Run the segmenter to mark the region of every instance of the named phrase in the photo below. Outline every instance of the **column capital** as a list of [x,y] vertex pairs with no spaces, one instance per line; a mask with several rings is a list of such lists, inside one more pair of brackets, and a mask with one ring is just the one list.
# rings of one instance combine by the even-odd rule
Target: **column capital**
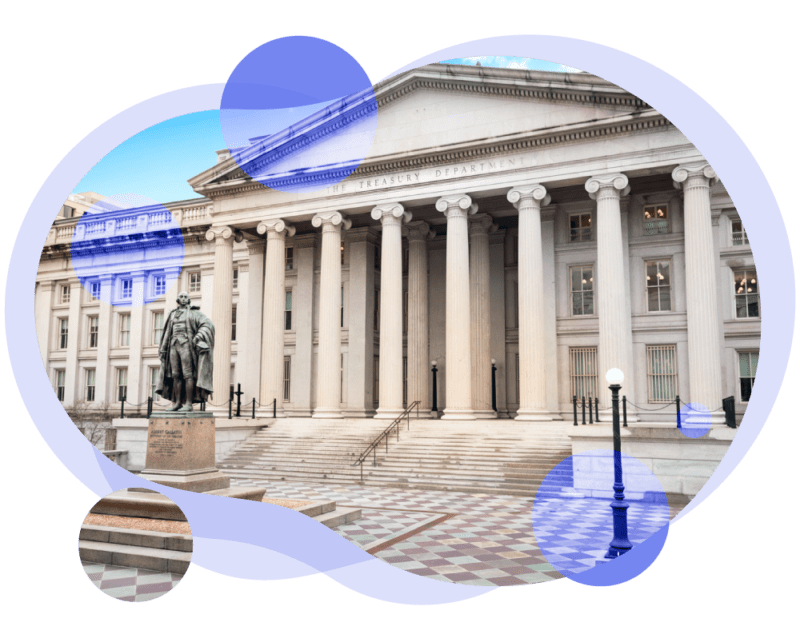
[[700,162],[687,164],[681,164],[672,171],[673,185],[676,189],[684,188],[691,186],[708,187],[719,181],[716,173],[709,163],[704,161]]
[[260,222],[257,227],[257,232],[260,234],[267,234],[267,239],[273,239],[277,237],[293,237],[297,229],[293,226],[288,224],[282,219],[268,219]]
[[469,235],[482,234],[494,233],[498,228],[498,225],[493,222],[493,218],[488,214],[483,213],[475,215],[469,219]]
[[473,203],[471,197],[465,194],[445,196],[437,200],[435,206],[438,211],[443,213],[448,219],[451,215],[465,217],[476,214],[478,210],[477,204]]
[[628,177],[624,174],[618,173],[603,175],[593,176],[586,181],[585,188],[589,195],[594,200],[603,197],[611,197],[618,198],[628,195],[630,188],[628,184]]
[[338,211],[328,211],[324,212],[320,212],[314,215],[311,221],[313,226],[318,228],[322,226],[323,231],[340,226],[347,231],[352,225],[352,221],[346,218],[342,212]]
[[543,185],[536,183],[533,184],[520,186],[512,188],[507,194],[508,201],[512,203],[517,210],[524,206],[532,206],[541,207],[550,204],[551,198]]
[[412,214],[404,210],[402,204],[393,202],[376,206],[371,212],[371,217],[375,220],[381,220],[382,225],[397,224],[405,224],[411,220]]
[[409,241],[426,241],[427,239],[435,237],[435,231],[431,230],[430,225],[423,221],[414,221],[408,223],[404,228],[405,234]]
[[237,242],[241,242],[243,238],[242,234],[239,230],[229,226],[213,226],[208,229],[205,235],[206,240],[219,242],[220,241],[230,241],[234,240]]

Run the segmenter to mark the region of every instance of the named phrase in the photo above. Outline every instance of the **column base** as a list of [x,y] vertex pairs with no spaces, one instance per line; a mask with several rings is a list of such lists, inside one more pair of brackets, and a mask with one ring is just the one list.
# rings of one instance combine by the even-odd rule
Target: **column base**
[[493,410],[474,410],[473,413],[476,419],[494,419],[498,418],[498,413]]
[[476,419],[473,411],[465,409],[452,409],[446,408],[442,417],[441,415],[441,420],[456,421],[471,421]]
[[312,418],[326,419],[340,419],[345,417],[342,414],[341,409],[337,408],[318,408],[314,410]]
[[374,419],[391,420],[396,419],[399,415],[403,413],[404,409],[390,408],[380,408],[380,406],[374,416]]
[[513,419],[520,421],[547,422],[551,422],[555,420],[553,414],[545,410],[527,409],[519,409]]

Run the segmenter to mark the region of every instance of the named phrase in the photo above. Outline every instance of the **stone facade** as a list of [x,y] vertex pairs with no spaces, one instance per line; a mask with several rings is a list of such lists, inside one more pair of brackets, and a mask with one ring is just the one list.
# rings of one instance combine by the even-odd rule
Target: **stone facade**
[[[760,343],[760,308],[753,256],[734,204],[699,151],[667,119],[634,96],[595,76],[434,64],[397,75],[376,86],[378,129],[370,155],[349,178],[317,192],[302,194],[270,190],[248,178],[224,151],[215,165],[189,182],[202,198],[166,204],[185,237],[183,267],[158,269],[131,260],[128,271],[97,272],[101,302],[78,283],[69,260],[75,219],[57,218],[45,244],[36,285],[36,324],[44,365],[66,408],[91,393],[93,401],[144,403],[152,391],[152,372],[159,364],[155,339],[159,316],[173,307],[178,291],[187,291],[217,327],[213,402],[226,412],[230,385],[241,382],[248,411],[255,397],[259,416],[271,416],[275,398],[279,417],[391,417],[417,399],[427,412],[431,403],[431,360],[438,362],[438,406],[448,420],[503,417],[542,421],[572,419],[572,395],[599,395],[601,409],[609,404],[604,375],[611,366],[624,369],[623,395],[644,409],[630,412],[633,420],[674,424],[674,397],[719,409],[723,396],[735,396],[739,417],[746,408],[742,386]],[[107,302],[125,276],[147,296],[155,274],[175,281],[164,295],[138,306]],[[491,404],[491,361],[496,365],[497,414]]]

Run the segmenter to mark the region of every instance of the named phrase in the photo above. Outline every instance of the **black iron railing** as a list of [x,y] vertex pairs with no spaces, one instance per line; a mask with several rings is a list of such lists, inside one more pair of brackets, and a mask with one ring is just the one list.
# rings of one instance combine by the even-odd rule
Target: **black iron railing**
[[384,441],[386,454],[388,454],[388,441],[389,437],[392,433],[396,433],[396,437],[399,442],[399,428],[404,419],[407,423],[407,430],[410,429],[410,412],[416,408],[416,418],[419,419],[419,407],[420,401],[415,401],[408,406],[385,430],[378,435],[362,453],[352,466],[360,466],[361,480],[363,482],[363,465],[365,461],[371,453],[373,458],[373,464],[377,465],[376,451],[380,444]]

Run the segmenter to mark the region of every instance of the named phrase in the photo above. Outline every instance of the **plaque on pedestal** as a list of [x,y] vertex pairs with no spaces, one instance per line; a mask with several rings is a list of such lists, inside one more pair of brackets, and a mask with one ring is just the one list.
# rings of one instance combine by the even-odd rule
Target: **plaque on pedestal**
[[218,470],[215,465],[215,420],[212,412],[197,411],[187,412],[162,412],[149,419],[145,470],[139,475],[155,483],[195,492],[206,492],[229,488],[231,479]]

